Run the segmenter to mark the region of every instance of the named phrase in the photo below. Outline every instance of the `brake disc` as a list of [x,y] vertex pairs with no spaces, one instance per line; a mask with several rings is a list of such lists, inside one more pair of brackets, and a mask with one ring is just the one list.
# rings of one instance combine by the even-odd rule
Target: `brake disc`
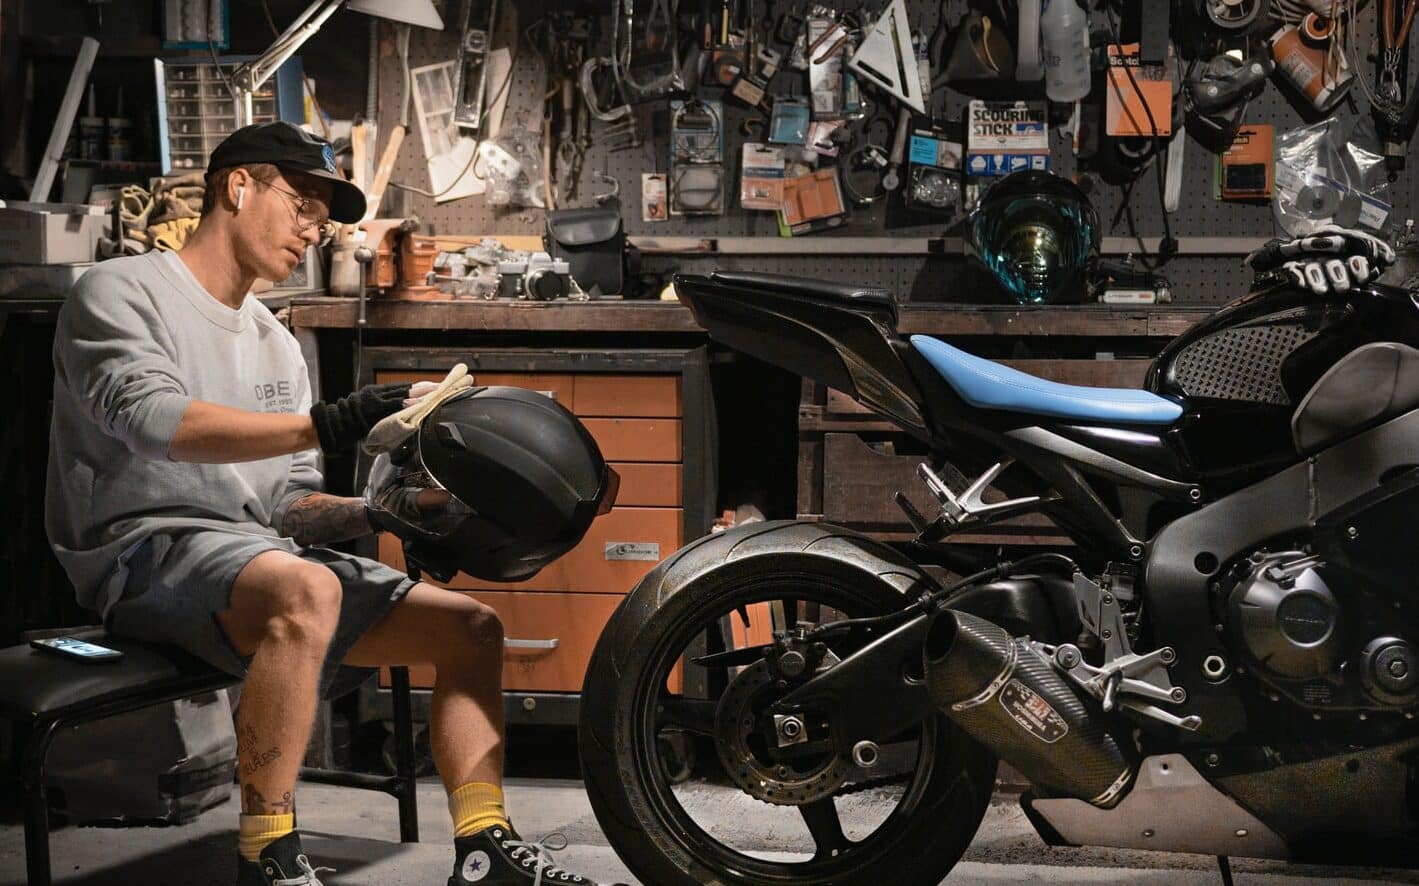
[[779,805],[802,805],[832,796],[856,769],[850,760],[835,747],[805,761],[767,759],[763,750],[755,751],[754,742],[767,749],[758,730],[758,712],[769,703],[763,696],[777,691],[767,658],[746,667],[731,682],[718,703],[715,719],[716,748],[723,767],[733,781],[749,795],[764,802]]

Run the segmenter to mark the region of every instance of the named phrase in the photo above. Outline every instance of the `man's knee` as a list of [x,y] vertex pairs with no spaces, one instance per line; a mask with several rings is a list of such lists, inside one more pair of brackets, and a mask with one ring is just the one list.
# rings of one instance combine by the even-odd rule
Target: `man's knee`
[[448,651],[456,657],[483,662],[490,656],[502,657],[504,628],[496,612],[490,607],[478,601],[469,601],[473,604],[456,624],[457,629],[450,640]]
[[318,564],[302,563],[285,576],[271,602],[266,627],[267,636],[282,640],[328,643],[338,627],[342,597],[342,587],[337,577],[330,569]]

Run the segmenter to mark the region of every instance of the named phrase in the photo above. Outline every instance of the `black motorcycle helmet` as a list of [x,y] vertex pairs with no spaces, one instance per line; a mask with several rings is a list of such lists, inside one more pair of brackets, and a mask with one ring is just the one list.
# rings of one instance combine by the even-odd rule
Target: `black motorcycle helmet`
[[373,524],[402,538],[407,561],[442,582],[461,570],[479,579],[512,582],[526,579],[579,543],[595,517],[612,509],[620,480],[587,430],[569,411],[550,398],[520,387],[473,387],[440,404],[423,420],[418,431],[394,451],[377,456],[371,470],[364,498]]

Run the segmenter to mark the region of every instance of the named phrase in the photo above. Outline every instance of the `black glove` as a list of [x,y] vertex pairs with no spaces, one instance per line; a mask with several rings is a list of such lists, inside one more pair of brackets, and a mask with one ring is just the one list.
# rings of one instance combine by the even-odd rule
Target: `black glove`
[[377,385],[368,385],[332,403],[318,402],[310,410],[322,451],[327,454],[336,454],[352,448],[365,437],[376,423],[403,408],[403,401],[408,398],[411,386],[408,382]]
[[1342,293],[1376,279],[1395,259],[1395,252],[1386,241],[1363,232],[1331,225],[1322,228],[1309,235],[1287,241],[1273,239],[1247,256],[1246,262],[1261,275],[1309,289],[1321,295],[1331,292]]

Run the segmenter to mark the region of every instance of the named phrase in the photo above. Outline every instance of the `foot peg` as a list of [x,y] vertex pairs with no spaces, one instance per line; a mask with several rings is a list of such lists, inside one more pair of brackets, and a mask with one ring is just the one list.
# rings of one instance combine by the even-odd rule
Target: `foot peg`
[[925,463],[918,465],[917,474],[937,499],[941,508],[941,519],[949,526],[953,528],[1028,509],[1042,501],[1040,496],[1031,496],[996,502],[986,502],[983,497],[988,488],[1013,461],[1006,460],[990,468],[958,495],[954,494],[940,477]]

